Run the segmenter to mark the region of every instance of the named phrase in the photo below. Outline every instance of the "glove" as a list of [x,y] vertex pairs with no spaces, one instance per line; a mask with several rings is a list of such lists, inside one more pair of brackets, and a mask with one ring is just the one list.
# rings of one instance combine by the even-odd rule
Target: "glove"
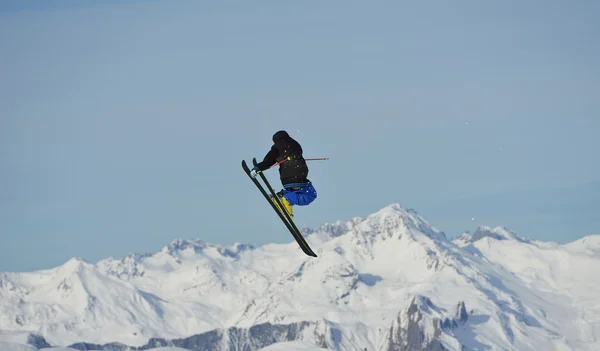
[[256,166],[254,167],[253,167],[250,173],[250,175],[253,179],[254,178],[258,175],[259,170],[260,171],[258,167]]

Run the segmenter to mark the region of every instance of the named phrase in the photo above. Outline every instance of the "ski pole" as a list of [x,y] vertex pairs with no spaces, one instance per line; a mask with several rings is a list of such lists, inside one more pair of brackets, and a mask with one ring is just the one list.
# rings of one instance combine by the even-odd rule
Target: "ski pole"
[[329,160],[329,158],[328,157],[325,157],[321,158],[308,158],[304,159],[307,161],[316,160]]
[[[289,155],[287,158],[283,159],[283,160],[278,162],[271,166],[272,167],[278,166],[279,165],[289,160],[291,160],[291,158]],[[324,157],[322,158],[305,158],[305,161],[318,160],[329,160],[329,158],[328,157]]]
[[[269,169],[279,165],[289,160],[291,160],[291,158],[289,155],[288,157],[274,164],[267,169]],[[256,172],[258,173],[262,172],[260,171]]]
[[278,162],[271,166],[272,167],[278,166],[279,165],[291,159],[291,158],[289,155],[288,157]]
[[[277,166],[287,161],[291,160],[291,158],[289,155],[288,157],[276,163],[269,167],[269,169]],[[325,157],[321,158],[308,158],[304,159],[307,161],[316,160],[329,160],[329,158],[328,157]],[[256,173],[260,173],[260,170],[259,172]]]

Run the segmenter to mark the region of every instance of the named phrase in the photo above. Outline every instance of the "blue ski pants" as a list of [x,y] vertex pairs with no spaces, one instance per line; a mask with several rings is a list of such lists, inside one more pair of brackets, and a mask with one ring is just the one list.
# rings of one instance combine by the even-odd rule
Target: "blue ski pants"
[[283,196],[293,205],[304,206],[308,205],[314,201],[317,197],[317,193],[311,182],[309,182],[308,185],[301,187],[295,187],[285,188],[283,191]]

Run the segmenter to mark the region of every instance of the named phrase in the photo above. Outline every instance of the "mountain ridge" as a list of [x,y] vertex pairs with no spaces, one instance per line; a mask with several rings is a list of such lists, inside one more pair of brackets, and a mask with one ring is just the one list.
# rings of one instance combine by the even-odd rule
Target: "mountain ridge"
[[[578,267],[599,267],[595,249],[599,242],[594,236],[569,246],[522,239],[506,228],[479,227],[473,235],[450,239],[414,211],[395,203],[365,217],[325,224],[318,229],[304,230],[308,242],[315,248],[319,258],[309,258],[302,254],[295,243],[254,246],[238,243],[228,246],[210,244],[198,239],[176,239],[153,253],[128,255],[120,259],[105,258],[92,265],[79,258],[73,258],[53,269],[22,273],[0,272],[0,330],[29,332],[44,337],[50,344],[65,346],[83,342],[98,345],[114,342],[140,347],[153,338],[177,340],[217,330],[248,330],[257,325],[296,325],[300,323],[334,325],[343,341],[327,338],[326,346],[341,350],[366,345],[375,350],[402,349],[408,340],[424,349],[459,349],[467,344],[480,349],[490,345],[510,349],[529,345],[531,336],[540,347],[585,346],[586,338],[593,338],[589,345],[599,345],[595,336],[600,327],[594,320],[600,313],[596,307],[568,324],[560,313],[583,313],[583,306],[595,300],[580,287],[600,283],[591,273],[571,274],[565,262]],[[318,342],[312,333],[301,341]],[[575,331],[581,324],[589,328],[582,334]],[[265,335],[276,331],[277,327],[264,328]],[[257,341],[243,340],[239,344],[249,345]],[[566,282],[572,285],[570,290],[560,286]],[[505,261],[509,253],[516,262]],[[566,325],[567,332],[561,336],[560,329]],[[411,317],[423,322],[410,324]]]

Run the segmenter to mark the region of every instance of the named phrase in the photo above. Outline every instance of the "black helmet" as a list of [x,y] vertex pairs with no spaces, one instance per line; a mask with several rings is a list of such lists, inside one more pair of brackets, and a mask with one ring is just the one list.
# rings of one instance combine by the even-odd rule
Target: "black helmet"
[[280,130],[274,134],[272,138],[274,143],[275,142],[278,140],[286,138],[289,138],[289,134],[285,131],[284,130]]

